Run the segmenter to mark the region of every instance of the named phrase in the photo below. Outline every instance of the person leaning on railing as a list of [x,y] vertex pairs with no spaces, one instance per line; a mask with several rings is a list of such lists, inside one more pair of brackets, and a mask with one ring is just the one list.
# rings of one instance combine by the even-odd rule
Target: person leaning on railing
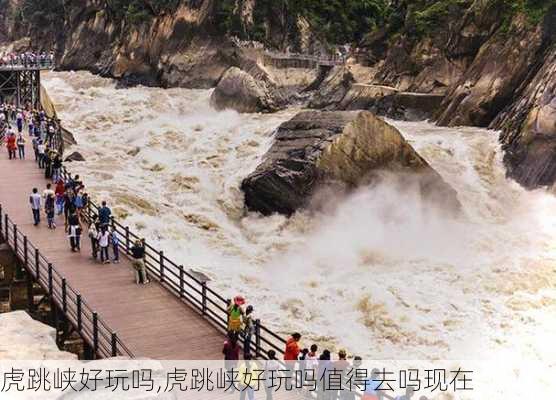
[[147,284],[150,282],[148,278],[145,259],[146,256],[144,240],[137,239],[131,249],[131,253],[133,260],[133,265],[136,272],[136,284]]

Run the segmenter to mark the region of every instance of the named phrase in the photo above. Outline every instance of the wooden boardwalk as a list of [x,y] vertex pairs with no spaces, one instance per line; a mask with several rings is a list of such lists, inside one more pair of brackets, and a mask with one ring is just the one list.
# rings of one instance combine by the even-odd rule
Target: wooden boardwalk
[[222,358],[223,335],[205,319],[156,282],[144,286],[135,284],[134,273],[130,261],[122,254],[119,264],[101,264],[92,260],[90,242],[85,231],[82,237],[82,249],[80,253],[72,253],[64,230],[63,216],[56,216],[57,230],[48,230],[45,215],[41,211],[41,224],[37,227],[33,226],[29,198],[32,188],[36,186],[41,194],[47,183],[43,172],[36,165],[30,139],[25,132],[27,160],[9,160],[4,144],[0,149],[0,201],[4,210],[28,238],[67,280],[72,287],[79,291],[87,302],[114,331],[135,356],[157,359],[190,360],[217,360]]

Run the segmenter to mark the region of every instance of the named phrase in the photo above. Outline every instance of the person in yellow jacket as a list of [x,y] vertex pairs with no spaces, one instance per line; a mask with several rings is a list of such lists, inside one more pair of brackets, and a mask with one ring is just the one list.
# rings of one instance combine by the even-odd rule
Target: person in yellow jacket
[[238,302],[234,301],[235,302],[228,307],[228,334],[234,335],[237,339],[242,328],[242,320],[244,312],[241,306]]

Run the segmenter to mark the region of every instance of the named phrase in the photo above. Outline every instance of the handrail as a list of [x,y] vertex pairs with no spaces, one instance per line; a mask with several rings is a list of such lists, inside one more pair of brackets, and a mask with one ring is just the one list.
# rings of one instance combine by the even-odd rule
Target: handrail
[[0,61],[0,70],[22,70],[31,69],[50,70],[55,68],[55,62],[50,58],[44,59],[40,59],[40,57],[36,57],[35,59],[26,59],[28,58],[21,59],[18,57],[7,61]]
[[297,60],[308,61],[313,62],[320,65],[343,65],[346,61],[345,57],[332,55],[333,56],[322,56],[312,55],[293,53],[281,53],[273,51],[265,50],[264,54],[269,57],[274,59],[289,60]]
[[[200,280],[192,274],[183,266],[168,258],[164,253],[143,240],[145,247],[145,264],[151,278],[155,278],[161,285],[201,315],[222,333],[226,333],[228,329],[228,315],[227,311],[230,301],[220,294],[208,287],[207,283]],[[271,349],[280,354],[284,353],[286,340],[256,319],[254,323],[255,332],[250,345],[250,350],[257,358],[266,358],[267,351]],[[123,225],[111,216],[110,225],[119,240],[119,247],[123,255],[130,257],[133,243],[141,237],[135,233],[127,226]],[[89,197],[84,215],[85,222],[89,224],[98,214],[100,207]],[[63,180],[67,182],[71,179],[71,175],[63,165],[61,175]],[[239,342],[245,346],[245,338],[241,337]],[[61,135],[61,130],[57,130],[57,135]]]
[[27,237],[10,218],[0,203],[0,236],[8,245],[33,279],[46,291],[54,306],[61,310],[69,322],[73,325],[75,329],[91,347],[96,355],[101,357],[126,356],[133,358],[133,353],[129,350],[118,336],[116,332],[111,329],[86,302],[81,294],[72,288],[64,276],[59,273],[53,265]]

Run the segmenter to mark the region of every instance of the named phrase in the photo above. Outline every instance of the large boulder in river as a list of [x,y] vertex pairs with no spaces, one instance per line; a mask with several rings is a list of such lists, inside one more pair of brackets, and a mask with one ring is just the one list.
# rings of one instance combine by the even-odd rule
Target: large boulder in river
[[274,143],[265,156],[262,163],[242,183],[247,208],[268,215],[275,212],[290,215],[298,209],[308,205],[317,189],[338,184],[347,189],[370,183],[384,171],[390,171],[417,182],[424,197],[441,204],[446,208],[459,209],[460,205],[456,193],[405,140],[397,129],[371,113],[366,111],[349,111],[329,112],[309,111],[299,113],[292,119],[282,124],[277,130]]
[[277,86],[270,80],[266,74],[262,75],[267,79],[260,79],[252,74],[236,67],[231,67],[223,75],[211,96],[211,105],[218,110],[231,109],[244,113],[261,112],[274,112],[284,107],[285,103]]

